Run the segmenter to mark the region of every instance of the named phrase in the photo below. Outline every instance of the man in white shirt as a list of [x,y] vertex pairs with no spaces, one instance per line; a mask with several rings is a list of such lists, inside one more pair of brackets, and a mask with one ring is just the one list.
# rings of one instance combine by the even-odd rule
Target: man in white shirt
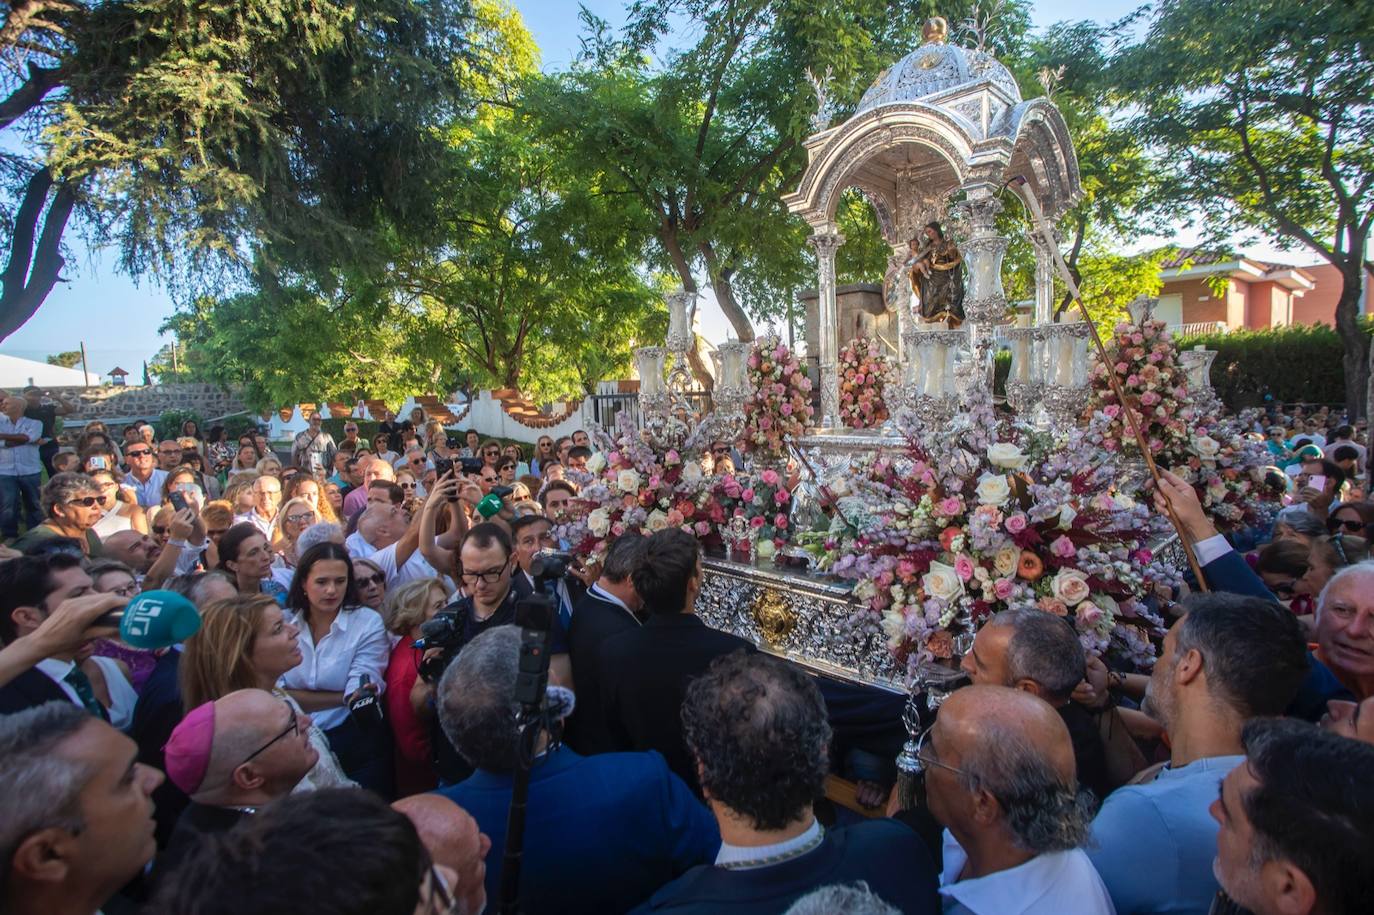
[[160,506],[162,499],[162,489],[168,473],[157,467],[157,456],[151,444],[136,440],[133,444],[127,447],[124,453],[130,470],[124,479],[124,484],[133,488],[139,505],[145,508]]
[[360,517],[357,530],[345,540],[345,547],[354,559],[367,559],[377,565],[386,576],[388,589],[413,579],[440,576],[418,552],[419,532],[418,515],[413,523],[407,524],[404,513],[390,505],[370,504]]
[[999,686],[971,686],[957,691],[942,705],[934,727],[924,736],[919,757],[924,768],[930,813],[946,828],[940,890],[946,915],[1113,915],[1114,909],[1105,887],[1082,848],[1089,830],[1091,796],[1078,790],[1072,741],[1064,722],[1050,705],[1027,692]]
[[255,503],[253,510],[235,517],[234,523],[250,522],[266,537],[270,539],[274,520],[280,507],[282,496],[281,482],[274,476],[262,476],[253,481],[252,487]]
[[26,528],[31,529],[43,522],[43,516],[40,507],[40,492],[42,467],[38,443],[42,435],[42,423],[38,420],[24,417],[27,404],[23,397],[5,397],[0,408],[0,517],[0,535],[9,540],[18,535],[18,518],[22,500]]

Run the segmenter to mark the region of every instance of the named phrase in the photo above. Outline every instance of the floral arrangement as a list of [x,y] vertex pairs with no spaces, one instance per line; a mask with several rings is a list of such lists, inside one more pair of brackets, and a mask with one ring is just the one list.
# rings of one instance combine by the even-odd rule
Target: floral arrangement
[[1095,362],[1092,372],[1096,408],[1104,413],[1109,421],[1104,447],[1112,451],[1124,450],[1129,454],[1138,450],[1135,438],[1122,412],[1122,406],[1109,382],[1109,374],[1115,374],[1136,415],[1154,458],[1169,467],[1186,460],[1190,431],[1196,412],[1189,396],[1186,373],[1178,363],[1176,346],[1164,321],[1147,320],[1138,325],[1127,322],[1118,323],[1107,349],[1108,360]]
[[840,419],[845,426],[857,429],[872,428],[882,424],[890,417],[883,396],[891,367],[877,339],[859,337],[850,341],[841,350],[838,358]]
[[812,384],[797,356],[775,336],[768,335],[758,339],[748,359],[748,377],[753,394],[746,407],[746,420],[743,436],[752,451],[757,451],[773,457],[781,456],[785,449],[785,440],[802,435],[813,414],[811,399]]
[[1281,506],[1280,493],[1268,490],[1263,484],[1265,468],[1273,461],[1263,442],[1247,438],[1246,431],[1253,423],[1253,417],[1242,417],[1220,416],[1208,418],[1190,438],[1188,455],[1184,463],[1171,469],[1193,485],[1205,510],[1220,531],[1227,532],[1241,528],[1265,526]]
[[751,538],[758,540],[759,555],[767,560],[786,540],[791,495],[777,470],[762,469],[756,480],[744,475],[708,475],[696,460],[685,460],[675,449],[660,454],[642,440],[627,415],[621,414],[616,438],[600,435],[599,449],[587,463],[589,478],[553,532],[576,553],[594,562],[603,559],[611,540],[627,532],[651,533],[676,525],[711,546],[720,545],[723,528],[737,517],[742,519]]
[[1054,450],[1048,436],[996,420],[989,401],[974,407],[927,442],[911,436],[904,455],[878,455],[856,463],[838,502],[839,513],[819,549],[820,567],[856,582],[854,593],[863,603],[854,625],[880,629],[891,651],[914,673],[919,664],[960,654],[983,617],[1007,608],[1037,608],[1071,619],[1087,649],[1115,655],[1143,668],[1153,662],[1152,636],[1162,633],[1161,622],[1145,601],[1153,582],[1172,578],[1144,546],[1166,524],[1128,496],[1112,494],[1115,462],[1101,459],[1109,421],[1103,416]]

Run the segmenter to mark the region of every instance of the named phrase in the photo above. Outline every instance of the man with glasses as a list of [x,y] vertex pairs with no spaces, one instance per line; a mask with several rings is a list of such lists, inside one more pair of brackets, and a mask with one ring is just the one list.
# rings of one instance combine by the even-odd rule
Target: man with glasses
[[40,501],[45,517],[44,522],[29,531],[13,543],[14,548],[23,552],[44,540],[60,537],[77,540],[88,559],[103,555],[100,539],[92,529],[103,515],[100,492],[95,481],[81,474],[61,473],[52,477],[42,489]]
[[273,476],[262,476],[253,481],[252,488],[255,503],[252,511],[235,516],[235,523],[247,522],[252,524],[266,537],[271,538],[273,524],[282,499],[282,490],[280,482]]
[[183,452],[182,446],[176,440],[164,440],[157,446],[157,456],[159,469],[168,472],[176,469],[181,463]]
[[356,422],[350,420],[344,424],[344,438],[339,443],[339,448],[348,448],[356,452],[363,449],[364,445],[359,441],[359,427]]
[[1078,789],[1072,743],[1064,722],[1047,703],[1027,692],[1000,686],[972,686],[955,691],[941,707],[934,726],[922,739],[918,756],[924,769],[929,811],[945,828],[940,892],[947,912],[987,915],[1058,915],[1067,911],[1087,915],[1113,914],[1112,900],[1083,848],[1089,834],[1091,795]]
[[157,455],[150,444],[137,440],[124,451],[129,470],[124,479],[124,485],[133,487],[138,504],[145,508],[155,507],[161,503],[163,486],[168,474],[167,471],[156,466]]
[[[472,526],[464,536],[459,547],[459,582],[463,596],[440,612],[454,615],[459,634],[449,652],[450,657],[456,657],[462,647],[484,632],[495,627],[514,623],[518,597],[511,586],[514,568],[512,539],[503,527],[489,521]],[[473,770],[456,752],[440,727],[433,728],[437,770],[442,784],[452,784],[466,777]],[[551,633],[550,681],[571,687],[571,668],[567,653],[565,634],[556,624]]]
[[169,870],[208,835],[226,832],[244,818],[289,794],[313,767],[320,756],[309,739],[310,718],[285,701],[262,689],[243,689],[195,708],[177,725],[165,747],[165,766],[168,778],[191,799],[179,818],[165,852],[158,859],[157,868]]

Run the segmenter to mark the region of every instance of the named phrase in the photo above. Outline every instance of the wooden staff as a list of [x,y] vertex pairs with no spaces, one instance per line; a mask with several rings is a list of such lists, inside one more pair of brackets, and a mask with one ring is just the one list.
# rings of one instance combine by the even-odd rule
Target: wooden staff
[[[1081,297],[1081,292],[1053,238],[1053,232],[1024,176],[1017,176],[1006,183],[1025,203],[1035,226],[1035,231],[1043,238],[1045,247],[1052,253],[1053,261],[1070,294],[1090,332],[1091,338],[1104,365],[1109,383],[1119,402],[1127,423],[1141,451],[1152,479],[1158,489],[1160,482],[1160,474],[1134,408],[1126,396],[1116,372],[1112,370],[1106,349]],[[1168,517],[1176,532],[1198,585],[1204,591],[1210,591],[1191,544],[1167,496],[1164,500]]]

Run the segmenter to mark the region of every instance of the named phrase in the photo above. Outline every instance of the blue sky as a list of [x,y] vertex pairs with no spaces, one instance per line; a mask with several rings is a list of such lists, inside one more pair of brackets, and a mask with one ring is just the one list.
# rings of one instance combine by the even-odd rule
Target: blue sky
[[[115,252],[90,251],[69,233],[74,250],[64,275],[69,281],[58,285],[29,323],[0,344],[0,353],[41,360],[49,353],[76,349],[84,339],[92,374],[104,374],[118,363],[137,378],[143,360],[151,357],[167,340],[159,338],[157,328],[174,307],[170,297],[151,276],[135,280],[117,272]],[[569,0],[514,0],[541,50],[545,69],[567,66],[579,48],[578,4]],[[1104,21],[1117,19],[1141,4],[1130,0],[1041,0],[1034,6],[1034,23],[1040,27],[1062,20],[1090,17]],[[623,21],[624,0],[583,0],[588,9],[615,25]],[[724,339],[726,324],[712,302],[703,307],[701,331],[709,339]]]

